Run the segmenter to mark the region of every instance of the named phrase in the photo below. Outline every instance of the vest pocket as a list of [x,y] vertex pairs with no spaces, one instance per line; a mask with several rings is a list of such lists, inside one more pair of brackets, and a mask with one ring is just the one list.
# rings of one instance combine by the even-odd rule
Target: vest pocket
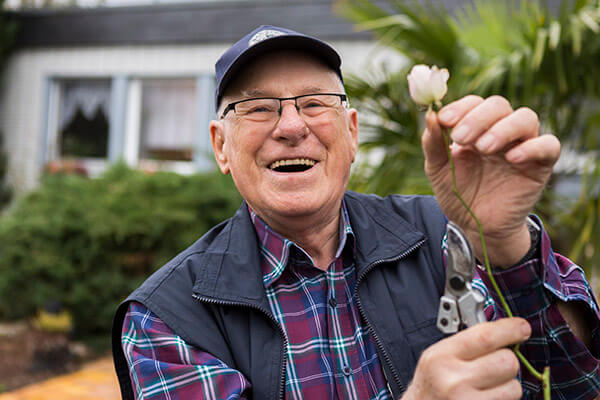
[[417,324],[411,328],[405,330],[405,334],[414,359],[418,360],[422,352],[428,347],[434,343],[444,338],[445,336],[437,327],[437,317],[428,319]]

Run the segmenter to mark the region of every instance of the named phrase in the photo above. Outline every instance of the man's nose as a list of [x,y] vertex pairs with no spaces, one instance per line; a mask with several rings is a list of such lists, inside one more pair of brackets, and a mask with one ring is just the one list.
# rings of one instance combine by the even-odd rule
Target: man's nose
[[306,136],[308,132],[308,128],[305,122],[301,116],[293,101],[286,102],[282,102],[281,114],[273,133],[277,139],[287,140],[295,144]]

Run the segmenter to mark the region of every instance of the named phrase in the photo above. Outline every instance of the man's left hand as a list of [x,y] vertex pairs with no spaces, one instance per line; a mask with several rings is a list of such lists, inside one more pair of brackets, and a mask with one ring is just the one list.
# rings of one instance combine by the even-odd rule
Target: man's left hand
[[481,222],[491,263],[498,267],[508,267],[519,261],[527,252],[530,246],[530,239],[525,220],[533,208],[552,173],[552,169],[560,154],[560,143],[554,135],[539,135],[539,121],[536,113],[527,107],[513,110],[508,101],[500,96],[493,96],[485,99],[471,94],[444,107],[436,114],[430,111],[426,116],[426,128],[422,140],[425,157],[425,169],[443,212],[463,229],[469,238],[479,259],[483,260],[477,225],[454,194],[451,171],[441,128],[450,130],[453,143],[451,149],[455,167],[458,191]]

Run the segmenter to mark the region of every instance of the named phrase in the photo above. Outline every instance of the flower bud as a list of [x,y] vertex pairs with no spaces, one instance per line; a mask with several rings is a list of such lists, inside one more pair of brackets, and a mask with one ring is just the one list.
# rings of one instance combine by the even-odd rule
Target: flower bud
[[430,67],[421,64],[413,66],[407,78],[409,86],[409,90],[412,100],[416,103],[424,106],[428,106],[434,103],[439,104],[441,100],[445,95],[447,91],[447,81],[449,78],[449,73],[447,69],[438,69],[437,66]]

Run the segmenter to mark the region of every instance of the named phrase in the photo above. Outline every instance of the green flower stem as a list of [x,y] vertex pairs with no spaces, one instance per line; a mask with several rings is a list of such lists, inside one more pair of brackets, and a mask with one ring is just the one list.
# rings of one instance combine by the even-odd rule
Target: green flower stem
[[[452,176],[453,191],[455,195],[477,224],[486,270],[489,278],[508,317],[513,317],[513,314],[500,289],[493,275],[487,251],[481,223],[470,207],[463,198],[457,188],[455,168],[451,151],[449,134],[447,129],[443,127],[442,131]],[[516,355],[529,372],[529,373],[542,382],[544,400],[550,400],[550,383],[549,378],[550,368],[546,366],[543,373],[539,373],[531,364],[519,350],[519,345],[514,345],[513,350]]]
[[456,182],[455,165],[454,167],[453,159],[450,148],[450,141],[448,132],[445,127],[443,130],[443,136],[447,153],[452,176],[453,190],[455,195],[469,213],[477,225],[484,258],[484,261],[489,278],[493,286],[508,317],[513,317],[513,314],[500,289],[492,273],[484,237],[481,223],[470,207],[462,197],[458,190]]
[[550,393],[550,367],[546,366],[544,369],[542,381],[543,383],[543,390],[544,400],[551,400]]

